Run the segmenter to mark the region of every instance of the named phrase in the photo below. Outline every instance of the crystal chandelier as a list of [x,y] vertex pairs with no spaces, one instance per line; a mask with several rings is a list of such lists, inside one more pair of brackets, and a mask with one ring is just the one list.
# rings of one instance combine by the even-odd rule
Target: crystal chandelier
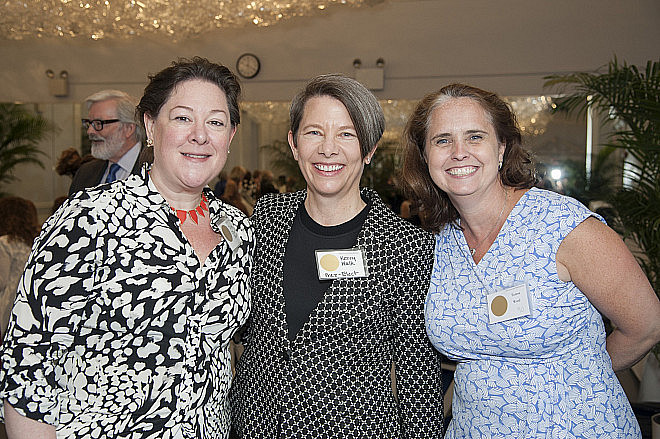
[[[532,137],[544,134],[547,126],[553,117],[552,110],[556,105],[552,101],[552,96],[539,96],[503,97],[504,100],[510,104],[517,118],[518,123],[523,134]],[[418,102],[414,100],[401,100],[379,100],[386,120],[386,130],[383,135],[383,139],[389,141],[398,141],[408,119]],[[285,124],[289,122],[289,102],[279,101],[266,101],[262,102],[243,102],[240,107],[250,116],[261,123],[278,124]]]
[[175,41],[205,33],[212,30],[249,25],[268,26],[289,18],[316,14],[333,5],[343,5],[357,7],[367,4],[372,5],[380,0],[176,0],[5,0],[3,4],[0,31],[0,38],[14,40],[37,37],[82,37],[97,40],[110,37],[129,37],[143,35],[163,35]]
[[540,96],[514,97],[505,99],[511,106],[517,117],[519,125],[523,134],[530,136],[536,136],[544,134],[547,126],[552,118],[552,108],[557,107],[552,101],[552,96]]

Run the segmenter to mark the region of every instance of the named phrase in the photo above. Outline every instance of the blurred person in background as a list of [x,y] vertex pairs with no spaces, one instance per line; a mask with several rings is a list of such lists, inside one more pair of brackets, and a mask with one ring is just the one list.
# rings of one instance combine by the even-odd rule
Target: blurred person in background
[[218,180],[214,186],[214,194],[218,197],[222,197],[222,196],[224,192],[227,181],[228,181],[227,172],[223,170],[218,176]]
[[243,197],[239,194],[238,185],[232,179],[226,182],[224,193],[221,198],[223,201],[237,208],[247,216],[249,216],[250,210],[248,206],[244,201]]
[[229,179],[234,181],[235,182],[240,186],[247,172],[247,171],[244,167],[237,165],[232,168],[229,174]]
[[40,227],[36,207],[31,201],[18,197],[11,197],[0,198],[0,341],[4,338],[8,323],[9,317],[13,304],[19,280],[22,274],[34,240],[38,234]]
[[246,171],[241,182],[239,186],[239,191],[242,196],[247,204],[248,204],[252,210],[255,204],[256,186],[255,182],[250,171]]
[[75,174],[69,190],[69,196],[83,189],[127,178],[130,174],[139,174],[142,162],[139,158],[142,148],[142,143],[144,136],[144,131],[139,121],[135,121],[135,103],[133,98],[124,92],[117,90],[102,90],[86,98],[85,103],[88,113],[87,118],[82,119],[83,128],[85,128],[91,142],[91,154],[96,159],[82,165]]
[[279,191],[274,185],[274,176],[272,172],[268,170],[265,170],[261,172],[257,195],[257,200],[262,196],[269,193],[279,193]]
[[81,157],[77,150],[72,147],[62,151],[57,161],[55,168],[55,172],[59,175],[73,177],[81,166],[88,162],[93,161],[94,157],[90,154]]

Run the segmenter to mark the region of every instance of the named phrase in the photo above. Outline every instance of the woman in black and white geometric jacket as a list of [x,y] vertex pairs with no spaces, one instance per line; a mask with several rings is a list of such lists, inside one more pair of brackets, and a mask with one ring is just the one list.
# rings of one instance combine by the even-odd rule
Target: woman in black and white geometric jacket
[[[236,329],[245,322],[249,308],[248,278],[255,239],[248,219],[237,209],[218,200],[207,186],[225,164],[229,146],[239,121],[238,100],[241,88],[229,69],[200,58],[181,60],[152,77],[138,108],[154,151],[154,166],[133,177],[77,193],[48,220],[34,246],[20,285],[1,359],[0,393],[9,437],[57,438],[223,438],[229,434],[228,392],[231,377],[229,342]],[[108,114],[96,122],[103,129],[117,114]]]
[[[257,239],[254,268],[251,279],[253,307],[244,337],[245,351],[237,363],[231,394],[232,422],[240,438],[379,438],[442,438],[442,399],[440,358],[427,339],[424,324],[424,304],[433,261],[433,236],[395,216],[373,190],[358,187],[364,166],[370,162],[385,126],[382,110],[372,93],[353,79],[337,75],[323,75],[312,80],[292,101],[289,143],[307,184],[307,189],[296,193],[262,196],[251,218]],[[391,370],[393,363],[396,370],[396,396],[392,392]]]

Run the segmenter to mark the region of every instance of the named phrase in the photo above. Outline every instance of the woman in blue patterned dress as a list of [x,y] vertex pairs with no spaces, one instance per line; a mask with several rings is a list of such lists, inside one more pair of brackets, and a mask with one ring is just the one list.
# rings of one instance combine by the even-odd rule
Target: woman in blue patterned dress
[[[452,421],[445,438],[639,438],[639,427],[614,371],[626,368],[638,361],[660,338],[660,304],[644,274],[618,235],[604,224],[600,218],[572,198],[532,187],[535,179],[529,154],[521,147],[521,135],[511,108],[494,93],[455,83],[424,97],[411,116],[404,134],[405,149],[404,180],[409,190],[421,201],[426,226],[436,233],[436,258],[425,309],[427,332],[434,346],[457,363]],[[616,328],[607,338],[599,311],[611,319]]]

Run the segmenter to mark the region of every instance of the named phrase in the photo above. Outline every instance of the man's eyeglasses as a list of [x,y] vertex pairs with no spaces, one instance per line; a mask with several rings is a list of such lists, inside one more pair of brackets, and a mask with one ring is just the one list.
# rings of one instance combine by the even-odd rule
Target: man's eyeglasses
[[82,119],[82,127],[86,130],[91,126],[95,129],[93,130],[99,131],[103,130],[105,124],[110,124],[115,123],[121,121],[118,119],[114,119],[104,120],[96,119],[92,120],[88,119]]

